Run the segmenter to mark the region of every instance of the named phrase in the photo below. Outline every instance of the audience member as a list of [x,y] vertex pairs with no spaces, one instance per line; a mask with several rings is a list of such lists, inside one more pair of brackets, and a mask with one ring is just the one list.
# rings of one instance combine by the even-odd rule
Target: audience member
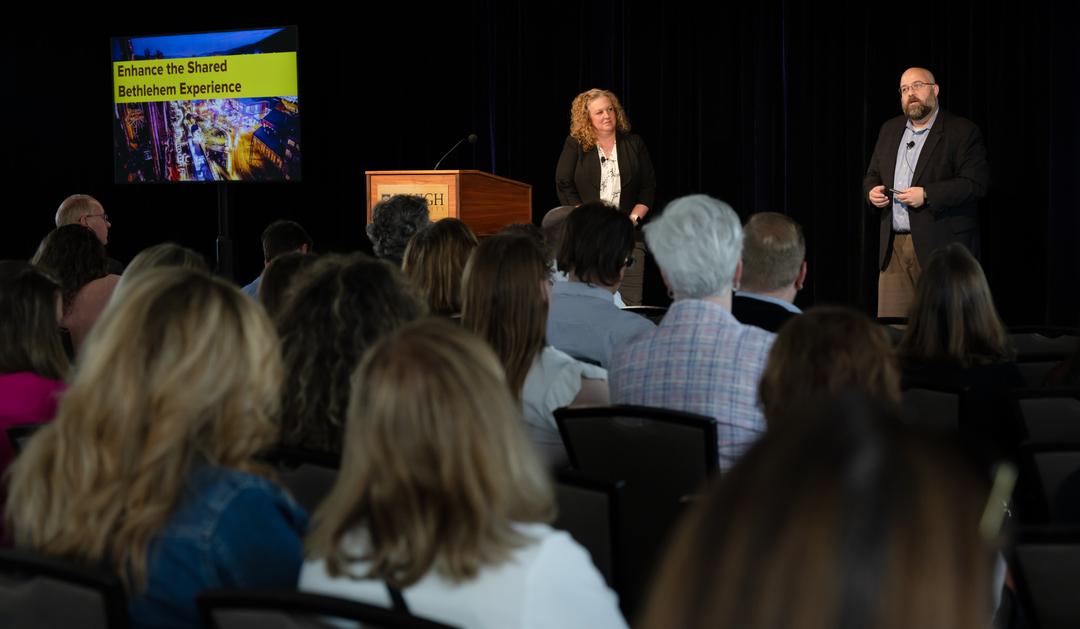
[[769,431],[774,431],[804,414],[807,406],[833,397],[846,390],[857,390],[882,403],[898,404],[900,400],[900,374],[892,344],[885,329],[860,312],[845,307],[824,306],[813,308],[784,325],[771,348],[759,387],[759,393]]
[[404,254],[402,269],[404,274],[425,296],[431,314],[448,317],[459,316],[461,311],[462,291],[461,287],[464,269],[469,257],[478,245],[477,237],[464,222],[453,218],[447,218],[436,222],[416,233],[409,242]]
[[167,242],[151,246],[137,254],[128,266],[117,285],[115,292],[122,292],[123,288],[144,272],[152,269],[166,267],[178,267],[208,273],[210,269],[205,259],[201,254],[190,249],[174,243]]
[[405,323],[425,314],[425,306],[398,270],[389,263],[357,253],[349,255],[324,255],[296,278],[292,293],[276,321],[281,338],[286,377],[283,389],[282,440],[285,445],[333,453],[341,452],[341,438],[349,396],[349,378],[363,354],[377,339]]
[[297,251],[293,251],[276,256],[264,270],[258,288],[257,296],[272,320],[276,321],[285,307],[295,290],[297,277],[302,276],[304,271],[318,259],[316,255]]
[[388,261],[400,268],[402,264],[407,244],[412,237],[430,224],[428,204],[423,197],[411,195],[394,195],[379,202],[372,208],[371,223],[367,225],[366,232],[377,257]]
[[725,471],[765,430],[764,418],[758,403],[758,385],[774,335],[759,328],[739,323],[731,314],[732,293],[741,273],[742,228],[737,215],[728,204],[701,194],[679,198],[669,204],[660,217],[645,227],[645,237],[674,301],[657,329],[641,335],[616,352],[610,373],[612,398],[615,403],[652,406],[701,414],[715,418],[718,424],[720,468]]
[[281,489],[259,474],[253,456],[274,442],[279,429],[275,423],[282,373],[276,335],[263,310],[226,282],[192,270],[169,268],[148,271],[126,288],[123,298],[111,304],[90,336],[55,421],[40,429],[12,466],[6,515],[18,546],[96,567],[110,566],[127,585],[133,627],[202,627],[194,598],[206,588],[293,587],[299,575],[307,516]]
[[607,372],[601,368],[578,361],[561,351],[546,344],[545,333],[551,284],[548,262],[541,247],[528,236],[511,233],[504,233],[485,239],[471,257],[465,271],[463,306],[463,324],[490,344],[504,367],[511,393],[521,401],[529,434],[549,464],[555,466],[565,463],[567,456],[553,416],[555,408],[575,405],[608,403]]
[[70,333],[73,351],[77,353],[86,337],[108,302],[121,276],[108,273],[108,261],[104,248],[93,232],[80,225],[72,224],[56,228],[43,239],[32,261],[34,265],[59,279],[63,297],[63,315],[60,325]]
[[901,424],[891,414],[854,395],[819,414],[792,423],[789,430],[771,431],[699,500],[679,531],[657,579],[641,628],[645,629],[739,627],[743,629],[910,628],[984,629],[991,626],[995,530],[983,528],[982,519],[996,504],[988,501],[991,484],[961,452]]
[[[108,233],[111,226],[110,220],[101,203],[93,197],[85,194],[75,194],[64,199],[57,211],[55,217],[55,223],[58,228],[65,225],[78,224],[92,231],[104,247],[108,244]],[[118,261],[108,257],[108,273],[118,275],[124,272],[124,265]]]
[[14,458],[14,452],[5,434],[11,426],[44,422],[53,418],[68,369],[68,360],[62,346],[58,329],[62,303],[59,283],[24,261],[1,261],[0,266],[0,476]]
[[732,314],[742,323],[756,326],[771,332],[777,332],[787,320],[802,311],[794,305],[795,296],[802,288],[806,279],[805,240],[800,225],[781,213],[763,212],[752,215],[745,225],[742,254],[743,270],[740,288],[733,298]]
[[316,513],[300,582],[300,589],[390,607],[392,592],[399,594],[411,613],[456,626],[474,628],[625,627],[616,600],[584,550],[571,537],[548,526],[555,512],[550,478],[526,440],[517,417],[521,412],[508,390],[499,361],[483,341],[446,320],[428,319],[403,326],[377,343],[364,358],[353,380],[341,470],[333,490]]
[[[276,220],[267,226],[264,230],[261,237],[264,256],[264,271],[274,259],[283,254],[293,252],[312,253],[313,240],[302,226],[291,220]],[[262,273],[250,283],[242,288],[243,292],[253,298],[257,297],[260,284],[263,278]]]
[[932,384],[971,388],[969,417],[978,419],[978,424],[964,426],[974,438],[987,440],[999,453],[1014,457],[1019,438],[1015,431],[1008,394],[1011,389],[1024,387],[1025,383],[1014,360],[1015,353],[996,310],[984,273],[978,262],[962,244],[952,243],[932,253],[919,279],[907,329],[898,348],[905,387]]
[[651,321],[634,313],[622,311],[614,305],[612,295],[617,292],[627,268],[633,264],[634,230],[632,222],[614,207],[601,202],[590,202],[582,205],[570,213],[564,224],[560,248],[557,255],[559,269],[568,272],[569,281],[554,283],[551,293],[551,304],[547,325],[547,340],[555,347],[573,356],[609,368],[614,350],[639,334],[656,328]]

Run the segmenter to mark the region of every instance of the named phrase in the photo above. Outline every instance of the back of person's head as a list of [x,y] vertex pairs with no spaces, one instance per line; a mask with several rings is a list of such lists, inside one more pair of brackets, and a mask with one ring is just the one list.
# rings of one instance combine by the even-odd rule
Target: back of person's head
[[264,229],[261,237],[265,263],[269,262],[284,253],[296,251],[309,252],[313,246],[313,240],[301,225],[291,220],[278,220],[273,222]]
[[77,292],[89,282],[105,276],[108,271],[108,259],[104,247],[92,230],[78,224],[68,224],[55,229],[42,240],[32,260],[34,265],[46,271],[60,282],[65,310],[69,307]]
[[546,213],[541,222],[541,229],[546,246],[545,251],[548,258],[552,260],[556,259],[561,246],[566,220],[569,215],[575,208],[575,206],[569,205],[565,205],[556,207]]
[[386,262],[358,253],[349,255],[323,255],[297,277],[291,295],[276,321],[281,338],[286,373],[282,413],[283,441],[289,445],[330,452],[339,452],[349,394],[349,377],[365,350],[379,338],[405,323],[425,314],[425,306],[397,268]]
[[84,216],[95,213],[96,209],[102,205],[94,197],[84,194],[73,194],[63,200],[57,210],[55,217],[56,228],[64,225],[75,224]]
[[26,261],[0,261],[0,374],[30,372],[49,379],[60,380],[67,374],[68,360],[62,345],[58,327],[58,303],[61,298],[60,283]]
[[980,521],[988,505],[989,481],[967,456],[952,446],[901,424],[891,412],[857,395],[846,397],[784,430],[766,434],[699,502],[680,527],[653,589],[642,627],[831,629],[837,627],[891,629],[918,627],[980,629],[990,626],[992,607],[993,533],[982,533]]
[[143,273],[152,269],[166,267],[172,267],[183,268],[208,273],[209,267],[205,259],[201,254],[183,246],[170,242],[165,242],[144,249],[132,259],[131,263],[126,267],[116,290],[120,291]]
[[470,258],[464,276],[462,317],[464,326],[489,342],[503,365],[512,392],[519,397],[527,374],[536,356],[544,348],[548,308],[547,284],[550,279],[550,268],[541,246],[527,236],[508,233],[493,236],[484,240]]
[[263,305],[271,319],[276,321],[294,291],[297,276],[302,275],[303,271],[318,259],[314,254],[302,253],[297,250],[279,255],[272,260],[263,271],[257,293],[258,299]]
[[738,216],[728,204],[705,195],[690,195],[672,201],[659,217],[644,227],[646,241],[676,299],[697,299],[719,296],[732,289],[734,277],[741,256],[743,232]]
[[569,214],[564,224],[561,244],[557,257],[559,270],[573,274],[581,281],[606,286],[616,286],[621,282],[622,272],[634,248],[634,227],[628,217],[613,206],[598,201],[581,205]]
[[402,268],[404,274],[425,296],[431,313],[446,316],[458,314],[461,310],[461,288],[464,269],[469,257],[478,245],[477,237],[464,222],[453,218],[448,218],[436,222],[415,234],[409,242],[405,252]]
[[455,582],[475,577],[481,567],[497,565],[507,560],[512,549],[528,542],[511,525],[518,523],[549,521],[553,515],[551,481],[523,432],[519,406],[508,392],[499,360],[482,340],[449,321],[430,318],[406,325],[376,343],[362,361],[353,378],[341,470],[333,490],[316,513],[308,547],[312,556],[325,558],[330,575],[344,574],[346,566],[357,559],[341,548],[342,537],[358,526],[369,531],[373,548],[364,557],[370,564],[368,577],[383,578],[399,587],[409,586],[433,569]]
[[900,354],[906,360],[925,362],[940,362],[966,366],[1009,361],[1014,355],[1005,328],[997,313],[987,281],[979,263],[962,244],[953,243],[933,252],[919,279],[907,327],[900,345]]
[[880,401],[898,403],[900,398],[900,375],[890,338],[884,328],[861,313],[846,307],[824,306],[813,308],[784,324],[771,348],[759,387],[759,393],[769,430],[782,429],[796,417],[802,414],[807,404],[830,398],[846,390],[859,390]]
[[743,266],[741,289],[753,292],[769,292],[776,291],[791,285],[798,279],[805,256],[805,240],[801,226],[786,215],[774,212],[760,212],[752,215],[743,228],[744,232],[742,256]]
[[430,223],[428,203],[423,197],[412,195],[394,195],[376,204],[372,209],[371,223],[367,225],[366,232],[377,257],[389,260],[400,267],[408,243],[414,234],[427,227]]
[[85,343],[73,381],[60,403],[56,419],[37,433],[12,467],[7,515],[17,545],[89,564],[110,563],[131,585],[145,582],[148,544],[164,525],[182,494],[191,469],[200,463],[253,470],[252,456],[272,442],[277,434],[276,415],[282,372],[276,333],[260,307],[227,282],[189,269],[165,268],[148,271],[128,286],[123,296],[109,304]]

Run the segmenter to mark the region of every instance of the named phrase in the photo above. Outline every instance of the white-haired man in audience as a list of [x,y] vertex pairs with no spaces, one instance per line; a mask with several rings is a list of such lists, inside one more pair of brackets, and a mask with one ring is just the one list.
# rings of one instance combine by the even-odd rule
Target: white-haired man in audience
[[[91,230],[102,244],[104,246],[108,244],[108,235],[111,224],[102,204],[92,196],[84,194],[73,194],[64,199],[58,208],[55,217],[56,227],[71,224],[79,224]],[[113,274],[119,274],[123,272],[124,265],[111,257],[108,260],[108,273]]]
[[743,250],[742,255],[743,269],[740,288],[733,298],[732,313],[740,322],[756,326],[775,333],[788,319],[802,312],[794,304],[795,296],[802,288],[806,278],[805,241],[802,230],[798,223],[783,214],[772,212],[754,213],[744,226]]
[[729,205],[705,195],[693,195],[674,200],[655,221],[645,227],[645,239],[660,268],[664,280],[675,301],[656,330],[641,335],[616,352],[609,375],[612,403],[644,405],[691,412],[713,417],[717,421],[719,462],[724,471],[765,431],[764,417],[758,403],[758,385],[774,335],[761,329],[739,323],[731,313],[732,296],[742,271],[741,255],[743,234],[739,218]]

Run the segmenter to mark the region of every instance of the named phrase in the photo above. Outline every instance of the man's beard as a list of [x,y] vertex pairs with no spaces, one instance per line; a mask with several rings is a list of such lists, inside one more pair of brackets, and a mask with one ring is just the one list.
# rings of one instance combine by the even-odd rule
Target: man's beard
[[918,121],[927,117],[933,110],[933,105],[927,102],[915,100],[909,102],[904,108],[904,112],[909,119],[913,121]]

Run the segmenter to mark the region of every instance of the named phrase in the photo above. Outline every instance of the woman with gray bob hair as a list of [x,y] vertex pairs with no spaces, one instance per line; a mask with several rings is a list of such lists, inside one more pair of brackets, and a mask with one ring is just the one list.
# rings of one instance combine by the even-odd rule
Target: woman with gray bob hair
[[743,232],[739,217],[727,203],[701,194],[679,198],[668,205],[661,216],[644,228],[646,241],[662,272],[674,299],[698,299],[719,296],[732,289],[737,279],[741,257]]

